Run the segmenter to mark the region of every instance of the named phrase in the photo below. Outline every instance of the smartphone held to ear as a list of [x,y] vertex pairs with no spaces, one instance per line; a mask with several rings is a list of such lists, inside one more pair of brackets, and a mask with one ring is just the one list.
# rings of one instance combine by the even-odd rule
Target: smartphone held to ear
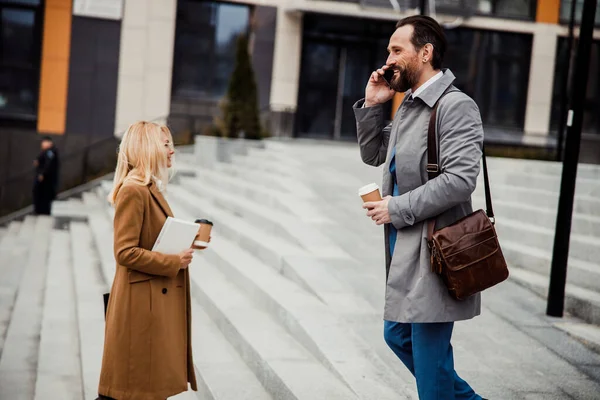
[[389,87],[392,88],[391,85],[391,83],[393,79],[395,71],[393,68],[387,68],[384,73],[383,78]]

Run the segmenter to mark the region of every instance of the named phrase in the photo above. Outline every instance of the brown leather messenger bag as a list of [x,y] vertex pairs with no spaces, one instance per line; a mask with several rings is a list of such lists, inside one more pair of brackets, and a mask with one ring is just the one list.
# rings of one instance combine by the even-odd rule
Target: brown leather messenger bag
[[[434,272],[440,275],[453,299],[462,300],[495,285],[507,279],[509,274],[506,262],[502,253],[494,226],[495,221],[494,216],[485,153],[483,148],[483,165],[486,205],[486,211],[478,210],[450,225],[434,232],[435,218],[430,220],[428,224],[428,241],[431,252],[431,265]],[[441,99],[452,90],[443,94],[432,110],[428,130],[428,160],[427,171],[429,180],[436,178],[441,173],[438,161],[436,126],[437,107]]]

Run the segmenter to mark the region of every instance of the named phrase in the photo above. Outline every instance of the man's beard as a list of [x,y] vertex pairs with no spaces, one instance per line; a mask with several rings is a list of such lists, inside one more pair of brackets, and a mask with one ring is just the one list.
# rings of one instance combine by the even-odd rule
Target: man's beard
[[393,90],[397,92],[405,92],[413,87],[417,84],[418,80],[418,73],[413,63],[412,62],[405,67],[395,67],[394,69],[400,73],[393,78],[390,85]]

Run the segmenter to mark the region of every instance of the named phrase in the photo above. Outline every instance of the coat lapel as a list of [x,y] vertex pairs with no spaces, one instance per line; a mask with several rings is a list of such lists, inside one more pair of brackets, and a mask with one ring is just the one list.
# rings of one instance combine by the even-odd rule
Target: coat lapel
[[149,186],[150,191],[152,195],[159,205],[163,211],[167,216],[173,217],[173,214],[166,200],[162,194],[154,183],[151,183]]

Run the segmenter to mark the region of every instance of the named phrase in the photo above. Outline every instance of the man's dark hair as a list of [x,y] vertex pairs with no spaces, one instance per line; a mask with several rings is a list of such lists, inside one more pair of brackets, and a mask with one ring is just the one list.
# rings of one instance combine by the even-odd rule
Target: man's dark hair
[[416,15],[402,19],[397,23],[396,28],[397,29],[407,25],[413,26],[414,30],[411,39],[413,45],[418,52],[421,49],[429,42],[434,48],[432,62],[433,69],[441,69],[447,46],[447,40],[443,29],[436,20],[428,16]]
[[42,139],[42,141],[46,141],[53,142],[53,141],[52,137],[48,136],[44,136]]

